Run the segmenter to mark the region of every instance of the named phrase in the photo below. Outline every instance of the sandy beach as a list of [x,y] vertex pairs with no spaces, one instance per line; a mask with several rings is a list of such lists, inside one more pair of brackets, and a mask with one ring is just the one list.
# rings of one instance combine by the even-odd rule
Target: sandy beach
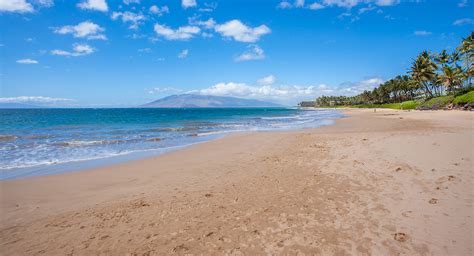
[[474,189],[473,161],[474,155],[474,112],[440,111],[344,110],[346,117],[338,120],[334,126],[287,132],[267,132],[235,134],[156,157],[97,169],[0,182],[1,212],[0,251],[2,255],[185,255],[440,255],[473,255],[474,233],[473,209]]

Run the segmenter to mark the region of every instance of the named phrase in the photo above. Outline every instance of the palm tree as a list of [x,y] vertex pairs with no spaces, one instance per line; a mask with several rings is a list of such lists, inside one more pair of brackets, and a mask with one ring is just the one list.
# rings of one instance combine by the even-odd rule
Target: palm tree
[[433,93],[429,86],[430,82],[432,82],[435,78],[435,71],[437,68],[436,64],[431,60],[431,56],[427,51],[423,51],[422,53],[418,55],[416,59],[412,63],[411,70],[410,72],[412,77],[418,84],[418,86],[424,90],[426,96],[433,97]]
[[447,65],[443,67],[442,72],[439,76],[440,83],[444,85],[447,89],[448,92],[451,92],[458,88],[461,84],[463,79],[462,69],[459,67],[455,67],[453,68]]
[[447,65],[451,58],[450,54],[445,50],[444,50],[439,54],[438,54],[434,57],[435,61],[443,67]]
[[464,64],[464,70],[463,74],[464,78],[468,85],[474,86],[471,82],[471,80],[474,74],[474,69],[473,65],[474,59],[474,32],[471,32],[471,35],[466,38],[464,38],[461,44],[458,48],[459,51],[461,55],[461,59],[463,60]]

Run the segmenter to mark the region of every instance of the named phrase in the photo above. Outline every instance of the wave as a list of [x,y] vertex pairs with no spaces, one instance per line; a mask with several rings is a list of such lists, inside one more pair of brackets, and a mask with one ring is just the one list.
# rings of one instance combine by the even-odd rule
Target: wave
[[116,140],[101,140],[85,141],[77,140],[73,140],[71,141],[57,142],[53,144],[53,145],[65,147],[75,147],[90,146],[97,145],[116,144],[123,143],[126,141]]
[[146,131],[157,132],[179,132],[194,131],[199,129],[195,127],[179,127],[177,128],[157,128],[148,130]]

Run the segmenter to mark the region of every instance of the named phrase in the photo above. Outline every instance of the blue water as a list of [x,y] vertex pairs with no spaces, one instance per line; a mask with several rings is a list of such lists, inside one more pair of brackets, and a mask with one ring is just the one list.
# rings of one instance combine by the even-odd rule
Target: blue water
[[286,108],[193,109],[149,109],[129,108],[122,109],[0,109],[0,179],[7,179],[55,173],[78,169],[80,167],[91,167],[105,162],[100,160],[117,161],[159,154],[178,148],[212,139],[230,132],[284,130],[316,127],[331,124],[333,119],[340,117],[340,113],[334,110],[306,110]]

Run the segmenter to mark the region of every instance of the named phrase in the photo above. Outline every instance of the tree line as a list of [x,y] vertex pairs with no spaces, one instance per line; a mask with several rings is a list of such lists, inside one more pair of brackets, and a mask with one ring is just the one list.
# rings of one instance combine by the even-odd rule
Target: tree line
[[366,91],[354,96],[321,96],[316,99],[316,106],[360,105],[363,104],[376,104],[395,103],[418,99],[428,99],[439,96],[453,94],[461,90],[469,90],[473,88],[472,78],[474,73],[474,31],[469,36],[463,39],[460,45],[456,49],[451,52],[444,50],[436,54],[426,51],[421,52],[412,62],[412,63],[407,75],[400,75],[387,81],[370,91]]

